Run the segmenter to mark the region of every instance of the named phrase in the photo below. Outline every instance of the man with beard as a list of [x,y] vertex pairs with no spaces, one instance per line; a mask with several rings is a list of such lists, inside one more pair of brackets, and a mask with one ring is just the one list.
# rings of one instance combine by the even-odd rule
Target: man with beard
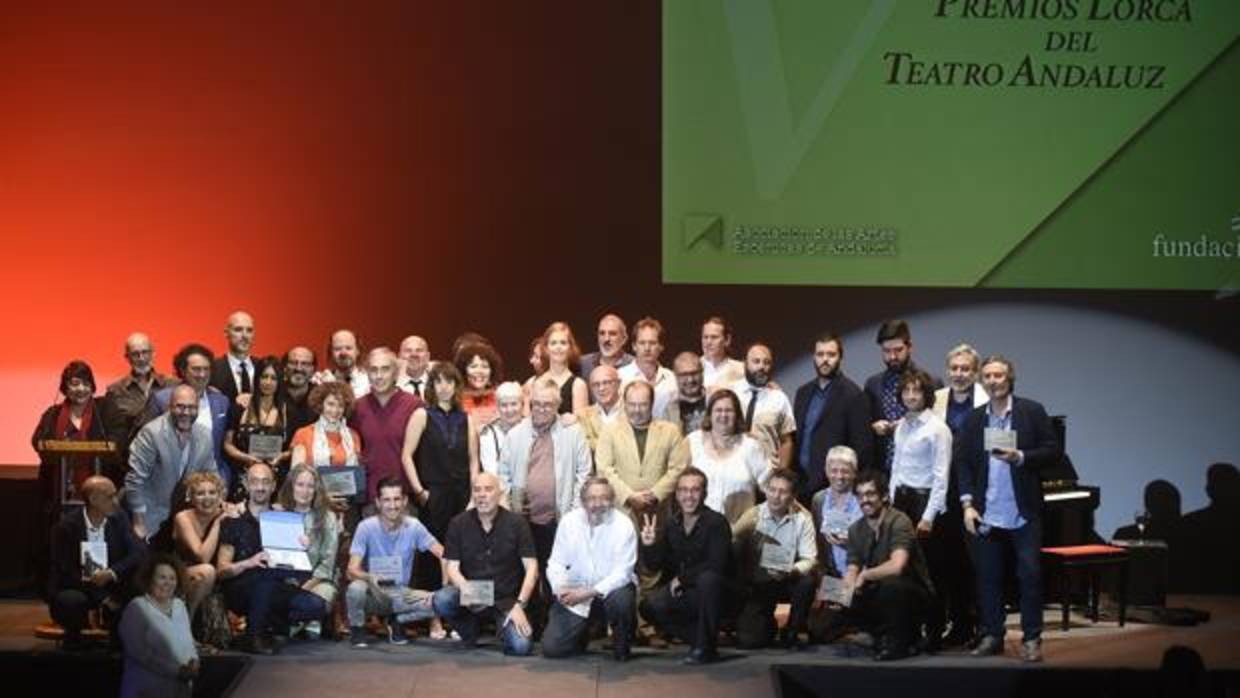
[[746,350],[744,366],[744,379],[729,386],[739,399],[744,411],[743,417],[750,434],[762,443],[773,466],[786,469],[791,466],[796,422],[791,405],[785,393],[771,382],[773,355],[769,347],[760,343],[754,343]]
[[560,522],[546,572],[554,600],[542,641],[544,656],[551,658],[566,657],[585,648],[591,619],[604,617],[612,632],[614,659],[622,662],[628,659],[635,610],[637,541],[635,528],[628,517],[614,510],[615,491],[606,477],[592,477],[586,481],[581,494],[582,507],[574,510]]
[[226,605],[232,612],[246,617],[246,631],[238,646],[246,653],[270,655],[278,651],[271,635],[287,635],[290,620],[317,620],[322,610],[321,599],[311,594],[298,594],[299,586],[286,580],[288,572],[269,567],[269,557],[263,547],[259,519],[263,513],[271,510],[271,500],[276,484],[274,472],[267,463],[257,462],[250,465],[243,477],[248,498],[240,512],[225,514],[219,529],[219,546],[216,566]]
[[101,412],[108,439],[117,444],[122,462],[127,461],[129,441],[135,434],[151,393],[175,385],[176,381],[171,377],[159,373],[153,369],[154,348],[148,336],[137,331],[126,338],[124,356],[130,367],[130,373],[107,386]]
[[814,494],[826,485],[823,465],[831,448],[840,445],[850,446],[862,468],[871,464],[874,445],[867,407],[860,388],[842,370],[844,351],[842,342],[836,333],[825,333],[815,340],[813,359],[816,377],[800,387],[795,394],[793,414],[798,428],[796,446],[797,464],[803,477],[799,500],[807,505]]
[[311,383],[316,385],[328,381],[339,380],[349,383],[356,400],[360,399],[370,391],[370,385],[367,373],[356,365],[360,352],[359,343],[354,332],[342,328],[331,335],[328,346],[328,353],[332,366],[315,374]]
[[652,385],[655,391],[653,413],[654,419],[667,419],[671,403],[675,401],[677,390],[675,377],[669,369],[659,363],[664,347],[665,336],[662,324],[654,318],[644,317],[634,325],[634,346],[635,360],[618,370],[622,390],[629,382],[640,379]]
[[[182,382],[194,389],[198,402],[196,417],[198,423],[208,427],[212,437],[212,455],[215,460],[218,473],[227,486],[235,479],[230,466],[224,456],[222,446],[227,429],[230,406],[230,400],[219,391],[209,385],[213,355],[209,349],[200,344],[188,344],[173,357],[174,370]],[[144,422],[149,422],[164,414],[168,410],[172,397],[173,388],[168,387],[152,393],[144,415]]]
[[608,313],[599,320],[597,332],[598,351],[583,355],[580,359],[580,375],[588,381],[598,366],[609,366],[614,369],[618,370],[632,363],[635,357],[624,350],[628,339],[626,324],[618,315]]
[[907,516],[889,505],[887,480],[883,473],[872,469],[858,476],[854,488],[864,516],[851,525],[848,534],[847,570],[843,581],[847,596],[852,596],[849,610],[841,616],[875,636],[875,659],[881,661],[901,659],[916,654],[920,624],[932,587],[921,550],[917,543],[913,525]]
[[[228,348],[225,356],[217,357],[212,361],[210,385],[228,397],[230,401],[245,405],[257,379],[251,353],[255,332],[254,322],[251,316],[243,311],[236,311],[229,316],[226,323],[225,334]],[[239,396],[246,396],[239,400]]]
[[663,632],[687,641],[691,648],[682,662],[696,665],[718,661],[717,642],[719,623],[725,601],[726,582],[733,570],[731,556],[731,530],[726,517],[704,505],[707,487],[707,474],[689,465],[676,477],[674,513],[660,526],[656,513],[643,514],[640,536],[640,560],[645,569],[659,573],[667,582],[643,599],[640,605],[640,613]]
[[676,379],[678,395],[676,400],[670,404],[666,420],[679,425],[682,434],[687,435],[700,428],[705,415],[706,396],[703,363],[697,355],[691,352],[681,352],[673,361],[673,372]]
[[968,344],[960,344],[947,352],[946,363],[948,386],[936,391],[933,412],[948,425],[954,435],[959,432],[967,416],[977,407],[984,405],[989,399],[979,380],[980,356],[976,350]]
[[717,316],[713,316],[704,321],[701,332],[702,355],[700,360],[703,371],[703,382],[709,391],[719,387],[726,387],[743,378],[744,364],[728,355],[732,340],[732,329],[724,318]]
[[596,366],[589,374],[588,383],[591,400],[589,405],[576,411],[579,424],[586,438],[591,452],[595,452],[600,434],[610,424],[623,415],[619,389],[620,381],[616,369],[607,365]]
[[403,339],[398,349],[398,363],[401,368],[397,382],[397,387],[403,391],[415,394],[420,398],[425,398],[425,391],[428,386],[429,368],[431,364],[429,346],[425,339],[416,335],[412,335]]
[[[898,421],[904,414],[905,410],[900,400],[898,385],[899,377],[905,370],[916,367],[912,359],[912,348],[911,335],[907,322],[898,319],[885,321],[878,329],[876,341],[880,348],[885,370],[868,377],[864,389],[869,405],[872,432],[876,438],[875,466],[889,474],[893,453],[893,433]],[[941,387],[936,380],[933,389]]]
[[958,475],[965,527],[973,541],[981,619],[981,638],[973,656],[1002,654],[1004,645],[1004,588],[1005,558],[1015,557],[1023,635],[1022,658],[1027,662],[1041,662],[1042,586],[1040,567],[1042,493],[1039,469],[1057,464],[1063,455],[1047,413],[1041,403],[1013,395],[1015,376],[1013,363],[1001,355],[992,355],[981,363],[982,383],[990,399],[987,405],[975,409],[965,421],[954,449],[954,464]]
[[155,533],[169,516],[174,491],[187,474],[197,471],[218,472],[212,448],[211,429],[199,422],[199,399],[193,387],[183,384],[171,389],[171,405],[167,413],[143,426],[130,446],[129,470],[125,477],[125,496],[131,513],[134,534],[143,541]]
[[434,593],[432,603],[437,616],[447,619],[460,636],[462,648],[471,648],[476,645],[480,629],[480,619],[486,617],[494,620],[505,654],[523,656],[531,653],[533,628],[525,611],[538,582],[538,567],[533,538],[524,518],[500,506],[502,492],[499,477],[483,471],[472,482],[472,508],[454,517],[445,536],[444,575],[450,583]]
[[308,347],[298,346],[289,350],[283,358],[284,379],[280,387],[283,393],[282,403],[286,411],[286,432],[290,440],[295,433],[303,427],[314,423],[318,416],[309,403],[310,384],[316,363],[315,354]]

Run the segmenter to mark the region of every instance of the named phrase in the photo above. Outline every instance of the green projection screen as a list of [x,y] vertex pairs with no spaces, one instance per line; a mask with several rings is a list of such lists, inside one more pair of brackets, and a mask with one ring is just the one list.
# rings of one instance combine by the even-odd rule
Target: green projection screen
[[665,282],[902,286],[1235,290],[1240,278],[1240,1],[1228,0],[666,0],[663,4],[663,274]]

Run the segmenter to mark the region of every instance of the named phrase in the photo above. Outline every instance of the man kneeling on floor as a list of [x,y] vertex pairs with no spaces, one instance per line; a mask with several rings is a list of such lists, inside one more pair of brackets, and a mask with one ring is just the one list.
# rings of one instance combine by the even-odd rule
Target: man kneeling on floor
[[350,580],[346,596],[346,602],[351,644],[356,648],[368,647],[368,640],[364,625],[368,613],[385,618],[388,642],[402,646],[408,642],[403,626],[407,623],[432,618],[432,592],[409,587],[416,552],[429,552],[442,562],[444,548],[418,519],[406,515],[407,499],[402,481],[397,477],[382,478],[377,487],[376,515],[368,517],[358,525],[351,544],[347,573]]
[[547,626],[542,638],[543,654],[547,657],[565,657],[583,650],[588,642],[590,620],[604,615],[612,631],[614,659],[627,662],[635,617],[637,536],[630,517],[613,510],[615,491],[607,478],[595,476],[586,480],[581,493],[582,507],[574,509],[560,521],[548,563],[548,580],[554,596]]
[[914,526],[906,515],[889,506],[887,479],[881,472],[870,470],[859,475],[855,484],[855,492],[864,516],[849,527],[847,569],[843,582],[845,597],[851,596],[851,605],[842,616],[846,623],[858,626],[875,637],[875,659],[880,661],[900,659],[917,653],[920,627],[932,590],[927,567],[916,539]]
[[758,648],[768,646],[776,637],[775,608],[780,599],[787,597],[791,602],[787,623],[780,633],[778,644],[786,649],[799,646],[798,633],[805,630],[816,587],[816,578],[813,572],[817,562],[817,545],[813,517],[795,499],[797,475],[792,471],[780,468],[772,471],[765,485],[766,500],[745,512],[732,527],[734,552],[742,588],[742,608],[737,619],[737,645],[742,648]]
[[532,627],[525,610],[535,590],[538,579],[538,562],[532,534],[525,518],[499,506],[502,493],[499,477],[485,472],[475,476],[472,486],[473,509],[457,514],[450,523],[445,537],[444,568],[445,586],[435,593],[433,603],[436,614],[448,621],[461,638],[461,646],[467,648],[476,645],[482,619],[493,619],[506,654],[522,656],[530,654],[532,647]]

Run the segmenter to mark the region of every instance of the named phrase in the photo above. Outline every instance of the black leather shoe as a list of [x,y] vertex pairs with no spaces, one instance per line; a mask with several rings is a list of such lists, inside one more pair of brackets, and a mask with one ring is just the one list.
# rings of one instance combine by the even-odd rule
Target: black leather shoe
[[783,628],[780,632],[777,639],[777,646],[783,649],[790,650],[801,650],[804,646],[797,633],[788,628]]
[[713,663],[719,661],[719,656],[716,650],[712,649],[696,648],[692,648],[681,662],[686,665],[703,665]]
[[972,640],[972,632],[961,628],[954,627],[949,633],[943,637],[940,643],[941,647],[949,649],[963,647],[967,647]]
[[971,656],[978,657],[1001,655],[1004,649],[1002,640],[992,636],[983,636],[980,640],[975,648],[970,652]]
[[271,644],[261,636],[247,634],[238,641],[238,649],[244,653],[269,656],[275,654],[275,650]]

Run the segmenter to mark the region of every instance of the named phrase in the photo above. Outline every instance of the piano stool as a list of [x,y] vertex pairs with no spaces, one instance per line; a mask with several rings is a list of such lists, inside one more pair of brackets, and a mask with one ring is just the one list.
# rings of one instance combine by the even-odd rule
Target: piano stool
[[1091,621],[1096,623],[1098,619],[1099,591],[1099,573],[1107,568],[1118,569],[1118,625],[1124,627],[1127,607],[1127,585],[1129,554],[1125,548],[1107,545],[1092,544],[1086,545],[1042,548],[1042,553],[1047,569],[1058,575],[1062,607],[1062,630],[1067,631],[1070,626],[1069,620],[1071,600],[1070,585],[1073,570],[1083,570],[1087,573],[1088,589],[1088,610]]

